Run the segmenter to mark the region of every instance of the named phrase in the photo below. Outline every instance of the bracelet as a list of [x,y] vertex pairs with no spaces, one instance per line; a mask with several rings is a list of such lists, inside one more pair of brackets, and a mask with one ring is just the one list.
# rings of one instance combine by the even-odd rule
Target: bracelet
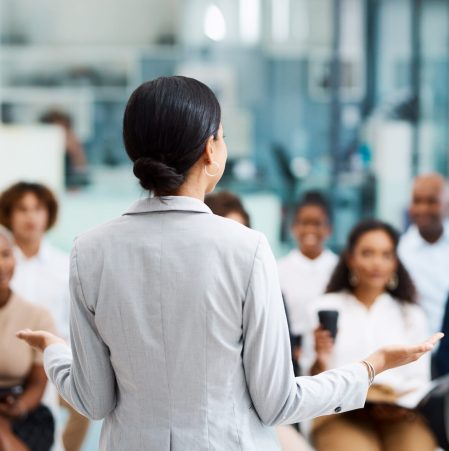
[[369,385],[371,386],[373,383],[374,379],[376,376],[376,372],[373,365],[369,362],[365,360],[363,360],[362,363],[367,367],[369,378]]

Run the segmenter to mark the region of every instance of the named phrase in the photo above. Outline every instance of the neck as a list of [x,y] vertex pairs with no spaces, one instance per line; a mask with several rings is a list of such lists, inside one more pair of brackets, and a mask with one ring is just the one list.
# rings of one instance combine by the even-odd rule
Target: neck
[[427,242],[431,244],[433,244],[439,240],[443,234],[444,232],[444,228],[442,224],[439,227],[432,230],[428,230],[424,231],[419,230],[419,232],[422,238]]
[[316,259],[322,254],[323,250],[322,248],[318,249],[310,250],[304,250],[300,248],[299,247],[300,252],[306,257],[312,260]]
[[41,244],[41,240],[37,240],[25,241],[16,240],[16,243],[26,258],[30,258],[38,254]]
[[0,308],[4,307],[7,303],[9,300],[11,295],[11,291],[9,287],[8,287],[5,289],[0,290]]
[[353,290],[353,294],[360,302],[364,304],[367,309],[370,309],[377,299],[384,291],[377,288],[374,288],[357,286]]
[[201,200],[203,203],[206,194],[205,189],[199,184],[194,184],[184,183],[178,190],[175,195],[181,196],[185,196],[195,198]]

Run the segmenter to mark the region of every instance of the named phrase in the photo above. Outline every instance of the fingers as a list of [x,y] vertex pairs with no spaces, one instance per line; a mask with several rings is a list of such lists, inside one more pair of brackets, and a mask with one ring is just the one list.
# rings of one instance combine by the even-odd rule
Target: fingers
[[25,329],[23,329],[17,332],[16,335],[19,338],[23,339],[24,336],[29,333],[32,332],[31,329],[27,328]]
[[42,332],[37,331],[33,331],[29,329],[24,329],[22,330],[17,332],[16,335],[18,338],[23,340],[29,343],[34,339],[39,338],[43,336]]
[[444,336],[444,334],[440,332],[433,335],[427,340],[426,340],[425,344],[431,345],[433,348]]
[[422,354],[424,354],[432,350],[439,341],[444,337],[444,333],[436,333],[428,339],[423,343],[414,347],[410,350],[412,354],[416,354],[418,359]]

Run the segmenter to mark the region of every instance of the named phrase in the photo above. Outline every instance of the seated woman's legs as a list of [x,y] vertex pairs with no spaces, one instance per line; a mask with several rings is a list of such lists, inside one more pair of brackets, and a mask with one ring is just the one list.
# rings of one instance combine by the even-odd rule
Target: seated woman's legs
[[433,434],[423,419],[418,414],[416,416],[396,422],[385,422],[379,425],[379,429],[384,447],[384,451],[436,451],[437,444]]
[[382,445],[380,441],[377,433],[369,419],[363,411],[355,411],[327,418],[312,432],[313,444],[317,451],[383,451]]

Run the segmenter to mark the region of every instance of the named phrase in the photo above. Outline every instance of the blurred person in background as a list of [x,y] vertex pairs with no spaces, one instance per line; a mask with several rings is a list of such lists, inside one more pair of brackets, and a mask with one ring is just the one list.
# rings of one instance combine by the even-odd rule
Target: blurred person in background
[[[245,226],[250,227],[250,218],[242,203],[240,198],[236,195],[228,191],[220,191],[222,192],[208,194],[205,199],[205,203],[211,210],[214,214],[234,220]],[[282,451],[311,451],[311,449],[301,434],[289,424],[288,426],[278,426],[276,430],[281,445]]]
[[[15,292],[32,303],[45,307],[53,316],[59,335],[65,339],[69,340],[69,306],[70,302],[69,285],[69,255],[49,244],[45,239],[45,235],[56,223],[58,212],[58,204],[55,196],[48,188],[43,185],[36,183],[19,182],[5,190],[0,196],[0,223],[12,231],[16,245],[15,250],[15,256],[17,264],[15,273],[11,284]],[[63,434],[63,441],[66,451],[78,451],[81,447],[88,429],[89,421],[61,399],[61,403],[69,410],[69,418]],[[56,392],[53,387],[49,386],[45,399],[53,410],[57,409]]]
[[[377,348],[388,343],[409,344],[427,337],[427,325],[424,313],[415,302],[416,293],[412,280],[396,254],[399,235],[390,225],[374,220],[360,222],[351,232],[347,245],[331,278],[325,295],[316,302],[311,312],[316,324],[319,310],[338,310],[338,330],[335,341],[329,332],[318,325],[313,336],[307,338],[308,343],[314,343],[314,351],[309,345],[304,348],[304,366],[311,366],[310,373],[314,375],[355,360]],[[426,422],[417,411],[402,408],[393,404],[397,393],[420,388],[430,381],[430,358],[428,354],[422,359],[408,366],[397,368],[376,378],[376,383],[371,386],[367,399],[375,401],[366,405],[364,409],[333,417],[322,417],[315,422],[311,431],[316,451],[434,451],[436,447],[435,437]]]
[[445,220],[449,212],[449,184],[441,175],[432,173],[419,176],[414,181],[409,212],[412,224],[401,238],[399,249],[399,254],[407,269],[410,273],[417,288],[419,302],[426,314],[430,333],[441,329],[446,301],[449,291],[449,228]]
[[327,201],[321,193],[316,191],[310,191],[305,193],[296,208],[291,230],[297,245],[288,255],[278,261],[278,267],[280,283],[288,316],[292,347],[292,357],[296,375],[300,372],[298,363],[300,358],[301,338],[305,333],[310,331],[310,326],[307,321],[307,315],[311,305],[319,296],[323,294],[339,258],[333,252],[326,248],[325,244],[331,234],[330,211]]
[[65,157],[65,172],[66,186],[69,188],[75,188],[89,184],[88,162],[84,148],[81,142],[77,136],[73,127],[72,118],[65,112],[57,110],[50,110],[42,115],[40,119],[42,123],[61,126],[64,130],[66,142]]
[[40,306],[27,302],[12,289],[11,282],[14,272],[15,264],[13,235],[4,227],[0,225],[0,451],[49,451],[54,441],[54,419],[49,409],[41,404],[47,380],[42,361],[42,354],[26,346],[16,338],[17,329],[28,328],[42,328],[54,331],[52,318],[49,311]]
[[251,227],[249,214],[245,209],[241,200],[238,196],[228,191],[220,191],[220,192],[208,194],[205,198],[205,203],[211,210],[214,214],[234,220],[248,227]]

